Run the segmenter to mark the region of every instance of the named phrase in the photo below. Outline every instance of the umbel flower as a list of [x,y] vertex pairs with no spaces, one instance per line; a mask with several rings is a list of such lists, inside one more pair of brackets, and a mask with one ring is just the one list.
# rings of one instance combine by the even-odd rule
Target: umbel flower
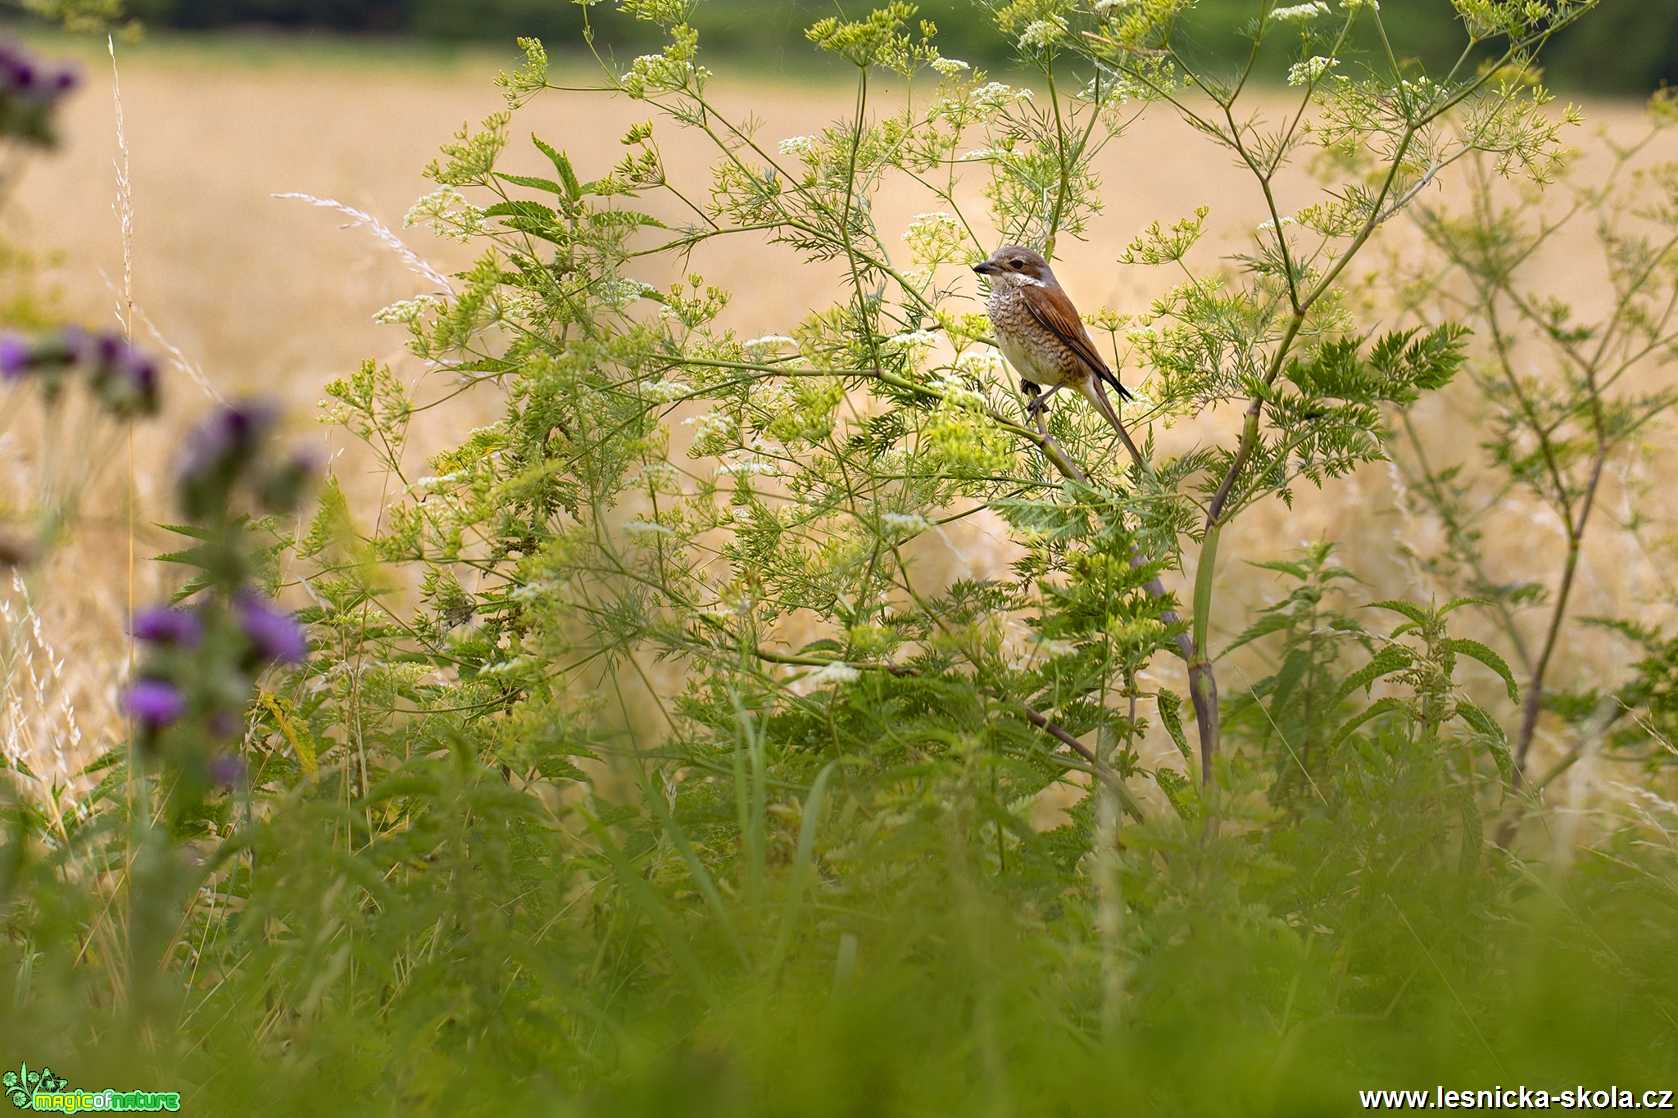
[[13,137],[38,146],[51,146],[57,141],[52,119],[58,105],[80,85],[79,72],[72,66],[50,66],[40,61],[13,42],[0,40],[0,137]]

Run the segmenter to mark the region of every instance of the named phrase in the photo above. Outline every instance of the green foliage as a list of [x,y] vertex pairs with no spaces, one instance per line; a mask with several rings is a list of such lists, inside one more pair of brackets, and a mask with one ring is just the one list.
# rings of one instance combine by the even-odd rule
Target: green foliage
[[[244,714],[245,783],[223,790],[113,764],[86,819],[41,812],[20,775],[0,859],[0,997],[59,1045],[54,1067],[185,1085],[207,1113],[507,1113],[1034,1113],[1102,1109],[1215,1114],[1345,1114],[1359,1089],[1440,1083],[1658,1086],[1678,1050],[1670,1006],[1674,809],[1652,792],[1550,866],[1494,833],[1521,810],[1505,706],[1527,701],[1504,654],[1464,626],[1495,602],[1420,603],[1363,586],[1324,543],[1262,564],[1285,589],[1222,649],[1212,648],[1224,527],[1263,501],[1292,501],[1387,453],[1389,423],[1482,361],[1449,314],[1382,331],[1342,278],[1379,229],[1458,162],[1482,158],[1538,189],[1557,170],[1559,129],[1530,80],[1533,52],[1579,13],[1575,5],[1476,5],[1468,17],[1501,34],[1499,67],[1438,73],[1356,51],[1351,29],[1384,19],[1376,4],[1265,6],[1246,34],[1255,68],[1277,36],[1301,45],[1297,114],[1269,124],[1246,115],[1244,77],[1216,78],[1179,46],[1188,3],[1148,0],[1090,11],[1052,0],[996,4],[991,31],[1041,70],[1041,93],[1003,85],[947,56],[908,5],[816,22],[809,39],[853,71],[851,110],[815,135],[775,138],[717,108],[689,5],[635,0],[619,14],[662,33],[658,49],[623,65],[598,54],[600,91],[645,107],[617,164],[590,166],[544,138],[517,139],[515,112],[552,91],[545,46],[500,82],[510,107],[446,144],[412,217],[478,251],[443,293],[390,308],[416,355],[455,382],[431,400],[373,361],[328,388],[325,417],[365,445],[389,483],[376,510],[331,478],[308,525],[253,538],[223,492],[183,493],[221,531],[174,555],[212,595],[261,576],[306,599],[312,655],[262,688]],[[1150,224],[1126,258],[1184,278],[1137,319],[1089,315],[1138,394],[1124,439],[1075,402],[1033,418],[992,342],[967,265],[997,236],[1067,246],[1102,203],[1092,156],[1117,140],[1141,100],[1251,171],[1251,207],[1271,217],[1233,259],[1208,262],[1198,241],[1206,213]],[[767,337],[743,338],[720,323],[732,297],[692,263],[710,242],[838,276],[829,299]],[[492,392],[498,415],[415,467],[409,430],[419,412]],[[1228,441],[1166,453],[1155,428],[1221,406],[1240,418]],[[1287,221],[1278,176],[1309,151],[1328,182]],[[1665,712],[1664,637],[1645,630],[1651,665],[1624,701]],[[660,146],[678,133],[712,152],[704,175],[673,173]],[[922,194],[929,208],[901,230],[883,224],[885,192]],[[964,520],[987,524],[1007,563],[961,551]],[[870,99],[883,71],[914,90],[887,109]],[[1165,586],[1194,567],[1189,611]],[[655,196],[686,216],[654,218]]]

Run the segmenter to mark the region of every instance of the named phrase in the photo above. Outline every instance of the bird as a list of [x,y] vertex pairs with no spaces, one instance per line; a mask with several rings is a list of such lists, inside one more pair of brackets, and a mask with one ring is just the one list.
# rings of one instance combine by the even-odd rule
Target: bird
[[987,310],[1001,352],[1022,376],[1021,390],[1029,397],[1028,414],[1039,422],[1049,396],[1069,384],[1082,394],[1120,435],[1127,447],[1133,446],[1105,390],[1110,385],[1125,401],[1133,398],[1100,356],[1076,309],[1043,256],[1030,248],[1011,244],[1002,246],[971,270],[990,279]]

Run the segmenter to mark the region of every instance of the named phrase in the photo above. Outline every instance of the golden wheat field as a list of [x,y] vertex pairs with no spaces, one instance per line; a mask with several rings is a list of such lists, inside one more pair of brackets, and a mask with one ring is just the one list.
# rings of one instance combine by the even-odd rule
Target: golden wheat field
[[[347,228],[343,213],[273,196],[291,191],[337,201],[382,221],[422,257],[446,271],[464,264],[461,247],[401,226],[407,207],[429,188],[420,171],[452,129],[501,107],[490,78],[512,59],[489,55],[368,66],[279,46],[252,53],[150,46],[118,52],[125,153],[119,152],[110,60],[86,52],[88,81],[64,121],[65,147],[28,170],[13,208],[14,234],[60,253],[52,277],[65,311],[88,322],[106,322],[124,306],[124,241],[115,173],[126,159],[132,190],[132,292],[139,339],[172,353],[166,422],[142,428],[134,443],[98,450],[114,454],[77,537],[27,589],[40,615],[28,684],[14,684],[11,734],[24,748],[89,751],[111,730],[129,600],[156,592],[160,572],[145,559],[163,548],[169,460],[177,438],[214,393],[277,396],[298,433],[307,432],[323,385],[371,356],[399,368],[421,398],[443,394],[450,385],[404,357],[404,331],[372,321],[379,308],[427,290],[426,282],[368,228]],[[1083,306],[1138,311],[1174,277],[1117,262],[1124,244],[1151,220],[1173,221],[1204,199],[1216,234],[1198,250],[1202,269],[1243,248],[1266,213],[1249,177],[1166,113],[1144,115],[1102,156],[1105,208],[1084,243],[1061,245],[1058,273]],[[1278,557],[1308,540],[1336,540],[1347,564],[1379,588],[1428,596],[1435,589],[1401,559],[1399,540],[1427,549],[1429,528],[1396,510],[1393,471],[1372,467],[1320,494],[1302,489],[1295,510],[1265,505],[1239,521],[1223,545],[1226,565]],[[747,335],[783,332],[810,308],[832,302],[834,275],[781,255],[707,248],[693,266],[735,295],[725,321]],[[739,118],[754,117],[768,140],[811,132],[849,111],[848,87],[723,69],[712,86],[719,103]],[[533,131],[570,153],[584,176],[603,174],[622,154],[616,139],[646,106],[583,94],[549,94],[514,119],[515,140]],[[1661,563],[1612,530],[1597,534],[1582,571],[1575,616],[1615,612],[1653,595]],[[1560,541],[1559,527],[1511,500],[1488,525],[1493,551],[1517,577],[1550,578]],[[1003,572],[1011,558],[998,532],[976,519],[920,559],[961,575]],[[1586,229],[1551,243],[1542,262],[1556,294],[1586,303],[1605,287]],[[1423,402],[1415,415],[1440,456],[1469,456],[1474,430],[1450,392]],[[483,386],[430,416],[412,455],[485,421],[498,403]],[[1639,106],[1605,102],[1585,105],[1587,125],[1573,135],[1587,167],[1602,157],[1593,127],[1621,137],[1637,131]],[[1274,588],[1269,574],[1253,570],[1220,602],[1212,633],[1227,639]],[[1626,653],[1616,645],[1574,630],[1555,682],[1566,685]],[[314,435],[370,510],[382,494],[342,435],[322,426]],[[1234,416],[1209,414],[1158,435],[1169,449],[1229,436]],[[889,229],[937,203],[906,189],[887,193],[876,216]],[[663,142],[672,167],[694,173],[709,154],[668,129]],[[1383,229],[1386,252],[1407,253],[1420,238],[1401,218]],[[1312,185],[1298,178],[1281,183],[1284,207],[1304,205]],[[1652,447],[1640,466],[1657,480],[1666,458]],[[138,496],[132,548],[125,494],[130,482]],[[983,212],[976,179],[964,188],[973,213]]]

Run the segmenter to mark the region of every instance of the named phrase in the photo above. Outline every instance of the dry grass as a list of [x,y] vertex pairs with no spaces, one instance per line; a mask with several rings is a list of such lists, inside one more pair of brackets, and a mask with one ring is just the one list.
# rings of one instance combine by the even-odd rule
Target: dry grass
[[[427,289],[427,281],[364,229],[339,231],[345,216],[272,195],[290,190],[338,200],[389,224],[422,256],[446,270],[463,262],[460,248],[399,227],[402,213],[428,187],[418,172],[453,128],[500,106],[488,79],[502,59],[475,58],[450,66],[352,68],[300,59],[247,68],[232,56],[151,49],[124,60],[122,76],[136,213],[136,333],[201,371],[206,385],[183,373],[171,382],[169,419],[141,434],[136,448],[142,523],[164,516],[166,465],[180,430],[213,393],[262,392],[282,398],[302,425],[325,384],[370,355],[403,366],[402,331],[371,322],[376,309]],[[1179,218],[1196,203],[1210,204],[1216,234],[1202,260],[1239,249],[1266,214],[1244,173],[1162,113],[1142,119],[1103,159],[1107,207],[1085,245],[1063,246],[1061,276],[1082,304],[1138,310],[1173,277],[1115,263],[1124,243],[1149,220]],[[89,321],[110,321],[112,298],[97,276],[122,276],[122,245],[112,207],[113,109],[103,70],[90,66],[94,81],[65,120],[66,149],[28,171],[11,220],[31,239],[64,251],[66,303]],[[1240,560],[1269,558],[1322,536],[1341,542],[1346,562],[1385,589],[1429,594],[1398,561],[1394,540],[1427,532],[1394,512],[1390,471],[1376,467],[1318,496],[1303,492],[1297,512],[1270,506],[1242,519],[1223,545],[1234,589],[1220,600],[1213,633],[1231,633],[1270,589],[1269,575],[1239,573]],[[86,677],[74,686],[102,697],[82,723],[108,726],[125,593],[122,509],[108,505],[36,584],[50,643],[86,650],[68,672]],[[775,250],[745,252],[731,242],[695,258],[700,271],[738,294],[727,321],[748,334],[782,332],[808,308],[831,302],[835,276]],[[646,107],[575,94],[541,99],[515,122],[515,137],[532,130],[569,151],[585,175],[601,173],[622,155],[616,138]],[[723,75],[714,88],[725,108],[758,116],[769,139],[812,131],[847,110],[849,93],[835,88]],[[1621,536],[1604,531],[1587,559],[1576,615],[1626,610],[1651,592],[1658,571]],[[1491,557],[1516,577],[1549,577],[1557,531],[1514,506],[1496,527]],[[1555,242],[1545,255],[1558,293],[1587,306],[1600,295],[1600,275],[1577,263],[1592,246],[1578,236]],[[1424,402],[1417,415],[1447,458],[1465,453],[1476,436],[1450,398]],[[967,574],[1003,568],[1008,552],[977,522],[950,539]],[[483,421],[495,403],[482,388],[421,433],[422,448]],[[1604,668],[1617,652],[1599,639],[1576,640],[1555,682]],[[1164,435],[1170,446],[1227,436],[1232,417],[1207,414]],[[1637,128],[1636,107],[1606,103],[1587,106],[1589,117],[1622,136]],[[889,228],[934,203],[904,191],[885,197],[879,217]],[[678,170],[697,171],[707,153],[667,134],[666,153]],[[1396,221],[1385,236],[1398,252],[1418,239]],[[1284,209],[1304,201],[1302,181],[1283,183]],[[156,533],[141,539],[140,556],[157,551]],[[322,430],[331,451],[345,450],[341,436]],[[142,599],[156,576],[142,570]]]

